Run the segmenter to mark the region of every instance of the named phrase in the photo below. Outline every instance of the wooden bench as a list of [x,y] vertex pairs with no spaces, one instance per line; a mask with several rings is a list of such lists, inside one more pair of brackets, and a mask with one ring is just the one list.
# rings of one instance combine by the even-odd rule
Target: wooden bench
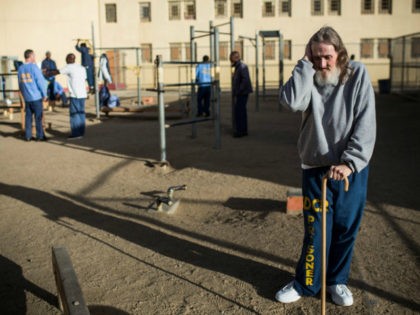
[[64,315],[90,315],[90,313],[85,302],[84,297],[69,255],[64,247],[52,247],[52,258],[53,270],[57,288],[60,307]]

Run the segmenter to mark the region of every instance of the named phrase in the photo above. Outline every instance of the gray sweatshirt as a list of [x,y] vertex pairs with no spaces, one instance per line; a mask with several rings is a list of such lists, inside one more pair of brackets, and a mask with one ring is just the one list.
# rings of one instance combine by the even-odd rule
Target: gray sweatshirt
[[293,111],[302,111],[302,120],[300,134],[298,142],[298,150],[303,165],[307,167],[316,167],[336,165],[345,162],[354,172],[358,172],[368,165],[373,152],[376,135],[375,100],[374,93],[369,76],[363,64],[356,62],[351,62],[349,66],[352,71],[344,84],[330,85],[321,88],[314,84],[314,77],[315,71],[311,62],[303,59],[298,61],[292,73],[292,77],[288,81],[280,90],[280,104]]

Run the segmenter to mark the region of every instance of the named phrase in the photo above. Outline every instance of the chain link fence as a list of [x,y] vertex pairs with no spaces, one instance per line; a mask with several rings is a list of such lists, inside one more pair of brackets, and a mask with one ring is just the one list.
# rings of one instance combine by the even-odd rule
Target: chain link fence
[[390,55],[391,59],[390,72],[390,85],[391,91],[406,94],[411,94],[420,96],[420,33],[416,33],[392,39],[390,45]]

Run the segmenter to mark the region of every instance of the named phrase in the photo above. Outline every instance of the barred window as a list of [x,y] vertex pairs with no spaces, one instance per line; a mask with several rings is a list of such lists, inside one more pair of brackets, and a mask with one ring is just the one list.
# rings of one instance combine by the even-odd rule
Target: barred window
[[420,58],[420,37],[415,37],[411,38],[411,57],[414,58]]
[[234,50],[239,52],[239,53],[242,59],[243,57],[243,41],[241,40],[239,41],[235,41],[234,46]]
[[241,0],[233,0],[232,3],[232,14],[230,14],[234,17],[241,18],[243,17],[243,1]]
[[184,44],[185,60],[186,61],[191,61],[191,50],[190,48],[191,46],[189,42],[185,43]]
[[415,13],[420,13],[420,0],[412,0],[413,5],[412,12]]
[[272,40],[266,40],[264,46],[264,58],[267,60],[275,60],[275,51],[276,41]]
[[184,17],[186,20],[191,19],[195,20],[196,18],[196,4],[195,0],[185,0],[184,5],[185,5],[184,10]]
[[275,5],[274,1],[263,1],[263,12],[262,16],[265,17],[271,17],[275,16]]
[[383,39],[378,39],[378,58],[388,58],[389,56],[389,39],[385,38],[381,38]]
[[370,59],[368,58],[373,58],[373,52],[374,52],[373,48],[374,44],[374,40],[372,39],[361,39],[361,49],[360,54],[361,58],[365,58]]
[[229,56],[229,52],[228,54],[229,48],[229,43],[225,41],[219,43],[219,57],[220,61],[227,61]]
[[224,18],[228,16],[227,7],[227,0],[215,0],[215,17],[218,18]]
[[181,18],[181,2],[179,1],[170,1],[168,2],[169,6],[169,20],[180,20]]
[[293,59],[292,58],[292,54],[291,47],[292,47],[291,40],[284,40],[283,43],[283,58],[289,60]]
[[324,13],[324,11],[323,0],[312,0],[311,3],[311,14],[316,16],[325,14]]
[[362,0],[361,9],[361,13],[364,14],[374,14],[374,0]]
[[151,3],[149,2],[140,2],[140,21],[143,22],[150,22],[151,20]]
[[280,0],[280,4],[279,6],[280,10],[279,15],[282,16],[291,16],[291,1],[289,0]]
[[379,0],[379,13],[384,14],[392,14],[392,0]]
[[171,61],[181,61],[182,59],[182,44],[180,43],[170,43],[170,55]]
[[341,15],[341,1],[339,0],[329,0],[329,14],[332,15]]
[[152,44],[141,44],[141,49],[142,55],[141,53],[142,58],[142,62],[145,63],[151,63],[152,61]]
[[117,21],[117,5],[115,4],[105,4],[105,8],[106,22],[109,23],[116,23]]

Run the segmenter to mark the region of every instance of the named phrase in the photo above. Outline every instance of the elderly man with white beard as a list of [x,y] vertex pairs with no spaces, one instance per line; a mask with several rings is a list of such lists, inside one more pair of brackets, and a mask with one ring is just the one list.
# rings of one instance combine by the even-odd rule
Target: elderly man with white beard
[[[376,135],[375,101],[373,89],[367,72],[363,64],[349,60],[347,51],[338,33],[332,27],[323,27],[311,37],[306,47],[305,54],[295,67],[289,80],[280,90],[280,103],[289,110],[302,112],[302,120],[298,142],[298,147],[302,170],[302,191],[304,199],[304,223],[305,231],[301,255],[297,265],[294,279],[275,294],[276,300],[285,303],[295,302],[303,296],[316,296],[321,288],[321,253],[322,215],[320,207],[322,178],[327,174],[330,179],[327,186],[327,244],[326,248],[327,260],[326,278],[328,291],[334,303],[344,306],[353,305],[353,296],[347,285],[355,241],[362,217],[366,200],[369,164],[373,152]],[[350,188],[348,192],[344,192],[343,178],[348,178]]]

